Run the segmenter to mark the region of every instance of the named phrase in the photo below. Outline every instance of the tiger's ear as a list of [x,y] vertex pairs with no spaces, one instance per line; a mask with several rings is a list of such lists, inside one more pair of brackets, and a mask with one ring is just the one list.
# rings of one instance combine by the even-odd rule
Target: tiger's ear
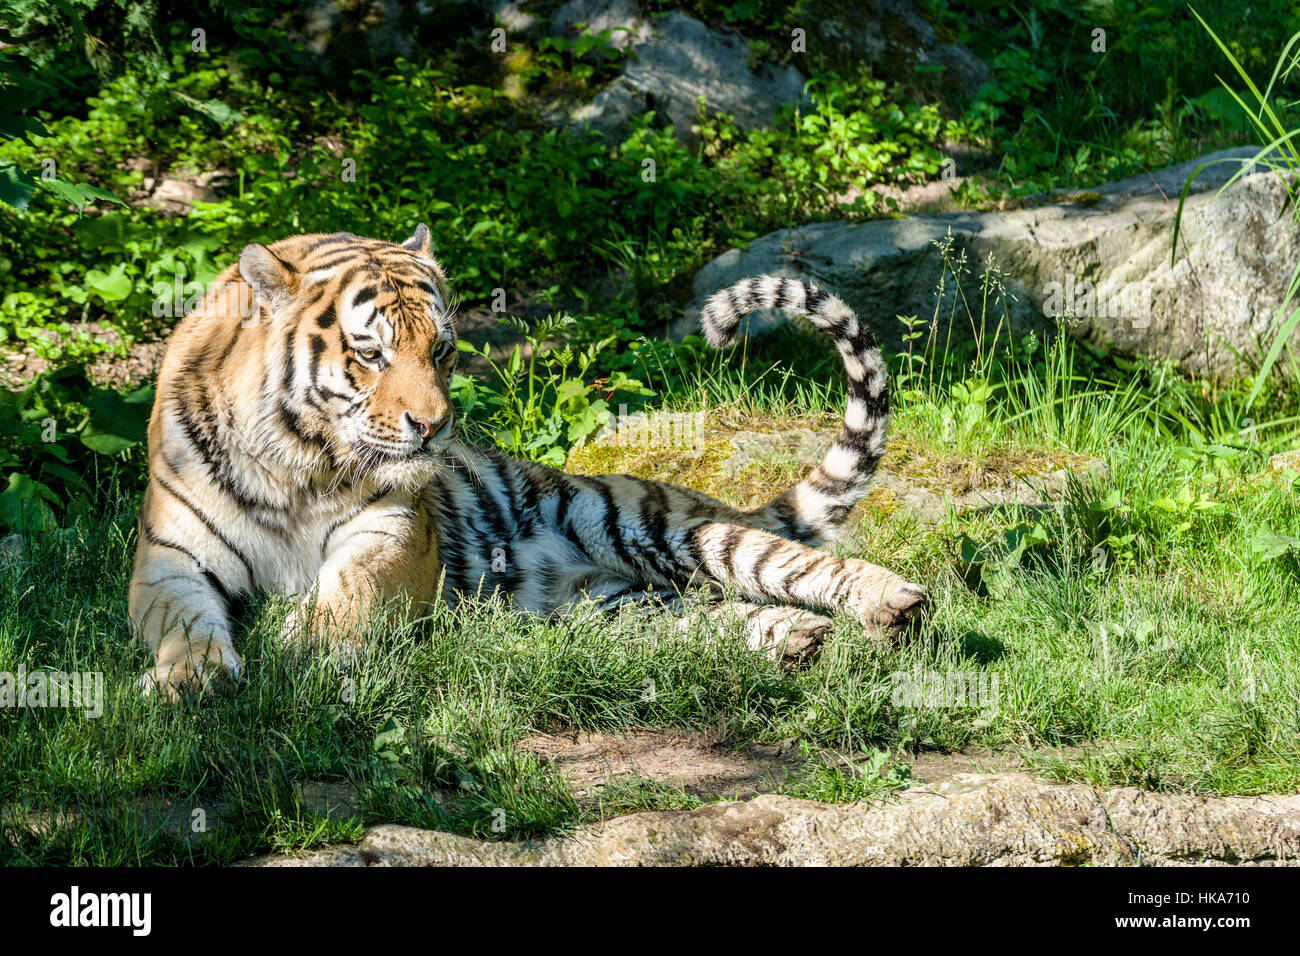
[[273,310],[277,310],[287,303],[298,289],[298,271],[274,254],[270,249],[260,243],[248,243],[242,250],[238,262],[240,276],[257,294],[269,302]]
[[432,253],[430,232],[424,223],[420,223],[412,236],[402,243],[402,247],[422,258],[428,259],[432,258]]

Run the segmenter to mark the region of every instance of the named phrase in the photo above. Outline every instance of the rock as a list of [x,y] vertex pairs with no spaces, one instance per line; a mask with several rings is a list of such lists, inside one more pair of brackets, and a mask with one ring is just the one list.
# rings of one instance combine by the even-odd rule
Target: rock
[[[898,468],[879,467],[872,481],[872,497],[875,502],[909,514],[922,523],[930,524],[943,520],[950,507],[957,513],[1024,506],[1037,509],[1059,499],[1064,493],[1070,475],[1106,477],[1108,470],[1104,462],[1097,459],[1075,458],[1068,466],[1052,467],[1055,463],[1029,459],[1010,471],[979,470],[978,477],[970,476],[957,487],[945,486],[945,477],[922,478]],[[728,439],[736,451],[721,464],[724,471],[732,475],[777,457],[786,457],[808,468],[820,461],[833,442],[834,433],[795,429],[786,431],[732,434]]]
[[[967,253],[972,289],[986,255],[992,254],[1004,276],[1012,331],[1049,328],[1058,318],[1073,335],[1124,355],[1171,360],[1186,374],[1232,378],[1249,373],[1233,352],[1257,358],[1259,341],[1270,342],[1275,312],[1300,250],[1294,219],[1283,213],[1286,186],[1269,171],[1246,176],[1220,194],[1216,190],[1240,167],[1234,162],[1213,165],[1197,178],[1186,202],[1175,264],[1170,265],[1173,229],[1179,191],[1187,174],[1206,160],[1252,157],[1254,148],[1225,150],[1154,174],[1108,184],[1089,194],[1056,194],[1044,205],[1010,211],[949,213],[861,223],[827,222],[774,232],[741,249],[730,250],[706,265],[694,278],[695,299],[672,331],[677,339],[698,329],[698,312],[709,294],[747,276],[768,272],[807,279],[843,297],[893,347],[899,343],[902,330],[895,315],[933,316],[935,287],[942,270],[937,244],[951,234],[954,254]],[[784,318],[762,312],[749,319],[750,334],[784,322]],[[945,298],[938,314],[946,316],[951,299]],[[959,310],[956,332],[968,322]],[[1292,341],[1300,348],[1300,330]]]
[[649,28],[645,20],[631,15],[636,5],[623,0],[606,3],[570,3],[557,15],[557,22],[586,22],[606,28],[622,21],[628,23],[630,50],[634,54],[623,73],[589,102],[572,111],[570,129],[591,128],[613,143],[624,139],[631,130],[631,119],[653,109],[687,143],[697,139],[691,128],[697,123],[697,99],[703,96],[709,113],[729,113],[741,129],[770,125],[780,106],[810,102],[803,92],[804,77],[793,66],[777,67],[766,63],[755,72],[748,67],[748,46],[741,40],[714,33],[700,22],[675,11]]
[[1284,475],[1288,473],[1300,473],[1300,448],[1271,456],[1264,472],[1269,475]]
[[[726,428],[702,413],[639,412],[616,419],[571,454],[570,467],[586,474],[585,464],[598,462],[605,470],[622,471],[657,480],[678,480],[714,496],[748,488],[758,499],[743,503],[748,507],[771,498],[820,461],[834,440],[836,428],[787,428],[763,431]],[[1102,460],[1064,453],[1050,456],[1008,452],[978,461],[954,456],[939,458],[893,440],[874,478],[866,500],[873,506],[907,514],[924,525],[943,521],[950,508],[957,513],[1019,507],[1042,508],[1063,497],[1071,475],[1106,479],[1108,466]],[[755,479],[777,463],[790,466],[777,472],[779,485]],[[587,449],[612,449],[620,454],[611,462]]]
[[800,22],[808,31],[808,51],[825,57],[828,67],[845,75],[852,75],[864,63],[870,65],[874,74],[910,85],[917,83],[918,68],[942,67],[935,83],[947,94],[970,98],[989,77],[988,66],[963,45],[942,42],[911,0],[867,0],[853,5],[851,17],[846,17],[845,5],[835,0],[812,0],[804,5]]
[[1097,459],[1081,459],[1067,466],[1047,470],[1028,468],[1022,473],[1014,473],[998,476],[989,484],[963,491],[939,489],[883,468],[878,471],[872,483],[873,490],[887,494],[885,501],[910,514],[922,523],[936,523],[945,517],[950,507],[955,512],[1002,510],[1016,508],[1040,509],[1060,500],[1066,490],[1070,476],[1106,478],[1108,471],[1105,462]]
[[400,56],[410,56],[415,48],[415,36],[410,17],[397,0],[315,0],[296,15],[292,31],[312,57],[311,62],[323,71],[354,62],[357,54],[365,54],[371,58],[389,59]]
[[25,548],[25,541],[22,535],[17,533],[13,533],[0,538],[0,559],[15,559],[23,555]]
[[488,5],[493,11],[495,21],[507,30],[513,32],[523,32],[532,28],[537,19],[530,13],[522,9],[527,0],[492,0]]
[[732,475],[776,458],[787,458],[801,466],[810,468],[821,461],[833,443],[835,432],[831,429],[820,431],[804,429],[790,429],[771,432],[738,432],[727,437],[735,451],[722,463],[722,471]]
[[649,41],[653,32],[650,22],[642,17],[637,0],[569,0],[556,13],[553,19],[553,33],[560,34],[576,30],[579,24],[585,24],[584,32],[597,37],[606,30],[610,31],[609,46],[619,49]]
[[[655,21],[646,16],[636,0],[570,0],[555,13],[552,30],[557,33],[572,32],[576,25],[586,23],[586,31],[595,36],[609,29],[611,46],[635,53],[623,75],[570,115],[574,127],[590,126],[611,142],[621,140],[629,131],[631,118],[653,109],[669,121],[680,138],[693,143],[697,97],[704,97],[709,111],[731,114],[742,130],[770,125],[778,106],[812,102],[803,92],[804,76],[794,65],[749,67],[749,48],[743,39],[714,32],[708,26],[677,11]],[[798,26],[806,31],[806,52],[823,57],[830,68],[849,75],[868,62],[878,74],[916,86],[920,68],[941,67],[938,86],[969,98],[988,77],[988,67],[963,46],[942,43],[910,0],[874,0],[856,8],[849,18],[839,4],[818,0],[806,6]]]
[[485,50],[490,42],[490,31],[498,24],[512,34],[531,29],[536,19],[523,9],[529,0],[454,0],[444,3],[422,0],[412,3],[399,0],[311,0],[284,15],[286,30],[303,52],[302,65],[318,74],[326,85],[359,69],[371,69],[399,58],[411,58],[419,55],[421,38],[435,32],[438,36],[480,37]]
[[1300,795],[1228,797],[1150,792],[1126,787],[1101,792],[1080,784],[1055,784],[1021,773],[957,775],[937,785],[914,788],[886,801],[833,805],[773,795],[689,810],[637,813],[582,827],[571,834],[524,843],[484,841],[454,834],[388,825],[370,828],[358,845],[333,847],[297,854],[277,854],[249,862],[264,866],[727,865],[856,866],[941,865],[1079,865],[1294,864],[1300,856]]
[[200,177],[193,182],[177,178],[168,177],[161,180],[152,191],[151,195],[140,204],[158,209],[164,212],[180,214],[188,213],[195,202],[216,202],[219,198],[217,192],[209,185],[210,179],[206,177]]

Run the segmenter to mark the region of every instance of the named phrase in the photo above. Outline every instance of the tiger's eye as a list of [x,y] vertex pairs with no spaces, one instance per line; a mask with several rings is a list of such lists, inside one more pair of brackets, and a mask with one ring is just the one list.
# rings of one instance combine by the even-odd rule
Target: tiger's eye
[[378,349],[362,349],[355,351],[358,357],[367,362],[373,362],[377,361],[381,354]]

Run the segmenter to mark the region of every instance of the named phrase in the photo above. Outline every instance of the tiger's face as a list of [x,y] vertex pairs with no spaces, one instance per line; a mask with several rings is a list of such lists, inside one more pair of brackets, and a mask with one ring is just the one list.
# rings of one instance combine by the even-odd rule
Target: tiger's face
[[281,422],[303,442],[317,445],[335,468],[372,475],[387,483],[413,485],[432,477],[436,455],[455,435],[455,415],[448,392],[457,352],[444,272],[432,258],[427,227],[420,225],[410,239],[399,245],[345,234],[301,236],[267,247],[252,243],[240,253],[239,273],[271,311],[270,346],[282,345],[282,369],[268,369],[282,391]]

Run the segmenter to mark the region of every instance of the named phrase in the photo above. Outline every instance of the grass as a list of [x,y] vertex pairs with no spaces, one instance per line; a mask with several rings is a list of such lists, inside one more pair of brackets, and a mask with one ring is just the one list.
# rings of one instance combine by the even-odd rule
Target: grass
[[[248,682],[234,695],[172,708],[139,698],[131,684],[147,660],[128,632],[124,605],[132,542],[130,501],[109,503],[105,518],[32,539],[23,555],[0,560],[0,670],[100,671],[107,699],[98,720],[63,709],[0,709],[0,854],[13,862],[114,864],[227,862],[250,854],[355,839],[364,823],[384,820],[507,840],[559,833],[613,812],[697,806],[698,799],[657,782],[614,781],[593,804],[580,806],[557,770],[516,743],[533,732],[654,728],[704,730],[729,743],[797,740],[807,765],[785,792],[817,800],[857,799],[905,787],[911,753],[973,749],[1016,754],[1037,773],[1096,784],[1235,793],[1281,792],[1300,785],[1300,566],[1293,551],[1269,560],[1251,546],[1261,533],[1300,528],[1296,475],[1258,477],[1268,444],[1241,450],[1195,442],[1219,405],[1202,400],[1199,420],[1187,417],[1188,401],[1082,371],[1088,356],[1062,338],[1027,366],[988,367],[976,378],[999,382],[958,436],[942,427],[956,394],[968,402],[970,380],[908,396],[895,418],[894,442],[929,460],[1000,468],[1045,449],[1102,458],[1106,477],[1072,482],[1058,509],[951,513],[935,525],[869,502],[858,514],[854,547],[932,589],[933,614],[921,637],[899,648],[873,644],[846,618],[815,665],[791,672],[747,651],[737,631],[711,641],[642,618],[604,619],[589,610],[557,623],[521,618],[500,601],[486,600],[389,633],[374,630],[371,655],[357,666],[285,652],[275,641],[286,607],[273,597],[251,603],[238,644],[247,662]],[[825,344],[789,332],[751,348],[744,362],[704,369],[687,395],[714,419],[760,423],[784,415],[823,427],[838,387],[824,385]],[[995,696],[980,699],[898,694],[899,682],[925,675],[982,677]],[[330,783],[355,795],[355,805],[331,814],[305,794]],[[1035,526],[1038,536],[1018,552],[1002,544]],[[770,351],[792,359],[794,372],[777,374]]]

